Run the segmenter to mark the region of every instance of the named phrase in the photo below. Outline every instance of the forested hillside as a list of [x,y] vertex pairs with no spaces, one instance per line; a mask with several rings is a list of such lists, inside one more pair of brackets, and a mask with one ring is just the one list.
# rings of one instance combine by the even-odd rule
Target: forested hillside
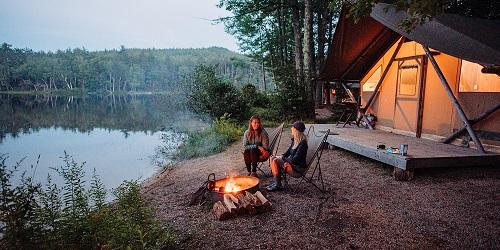
[[0,91],[42,91],[65,90],[82,90],[91,92],[116,91],[169,91],[178,89],[183,76],[190,74],[198,64],[214,66],[217,74],[239,87],[249,84],[255,85],[258,89],[265,89],[261,66],[247,57],[228,50],[224,48],[214,47],[199,49],[129,49],[122,47],[118,50],[109,50],[92,52],[79,48],[53,52],[36,52],[29,49],[12,48],[9,44],[3,43],[0,49]]

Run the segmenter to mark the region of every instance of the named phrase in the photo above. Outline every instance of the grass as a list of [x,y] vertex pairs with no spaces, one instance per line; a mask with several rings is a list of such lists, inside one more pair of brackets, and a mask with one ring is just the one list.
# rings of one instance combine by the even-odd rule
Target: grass
[[218,119],[217,119],[208,127],[202,131],[192,132],[188,133],[188,138],[179,148],[175,157],[180,160],[206,156],[221,152],[227,148],[231,143],[236,141],[243,135],[244,129],[235,121],[227,117],[229,116],[224,116]]

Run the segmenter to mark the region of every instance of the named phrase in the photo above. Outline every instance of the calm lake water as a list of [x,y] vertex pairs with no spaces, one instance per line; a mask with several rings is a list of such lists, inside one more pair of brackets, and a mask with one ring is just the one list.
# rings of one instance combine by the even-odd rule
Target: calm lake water
[[8,155],[7,165],[12,166],[23,159],[18,175],[24,171],[38,182],[45,183],[48,173],[57,184],[61,185],[62,181],[51,168],[58,167],[64,164],[61,158],[65,151],[79,163],[85,162],[84,169],[89,180],[94,168],[108,189],[115,188],[124,180],[144,180],[161,169],[160,165],[167,163],[170,159],[157,153],[159,147],[173,153],[179,144],[184,131],[201,128],[205,124],[189,112],[175,95],[155,95],[66,97],[23,95],[0,95],[0,154]]

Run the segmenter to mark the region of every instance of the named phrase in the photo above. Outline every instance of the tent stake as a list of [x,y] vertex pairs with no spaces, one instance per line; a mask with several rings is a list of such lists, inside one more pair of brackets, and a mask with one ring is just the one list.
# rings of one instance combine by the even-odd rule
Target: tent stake
[[440,79],[440,81],[446,92],[451,100],[459,115],[464,124],[466,129],[476,145],[477,149],[482,153],[486,153],[479,139],[473,129],[467,117],[455,96],[454,95],[448,83],[435,59],[430,52],[429,48],[427,46],[423,46],[425,52]]

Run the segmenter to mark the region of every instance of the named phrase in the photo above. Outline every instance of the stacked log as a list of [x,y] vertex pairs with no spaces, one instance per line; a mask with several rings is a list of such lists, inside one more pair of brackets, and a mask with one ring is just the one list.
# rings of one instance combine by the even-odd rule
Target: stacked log
[[254,195],[249,192],[241,193],[234,195],[229,193],[224,195],[223,201],[218,201],[214,204],[213,208],[213,212],[217,220],[224,220],[235,217],[239,215],[245,215],[243,214],[253,215],[271,210],[272,205],[259,190]]

